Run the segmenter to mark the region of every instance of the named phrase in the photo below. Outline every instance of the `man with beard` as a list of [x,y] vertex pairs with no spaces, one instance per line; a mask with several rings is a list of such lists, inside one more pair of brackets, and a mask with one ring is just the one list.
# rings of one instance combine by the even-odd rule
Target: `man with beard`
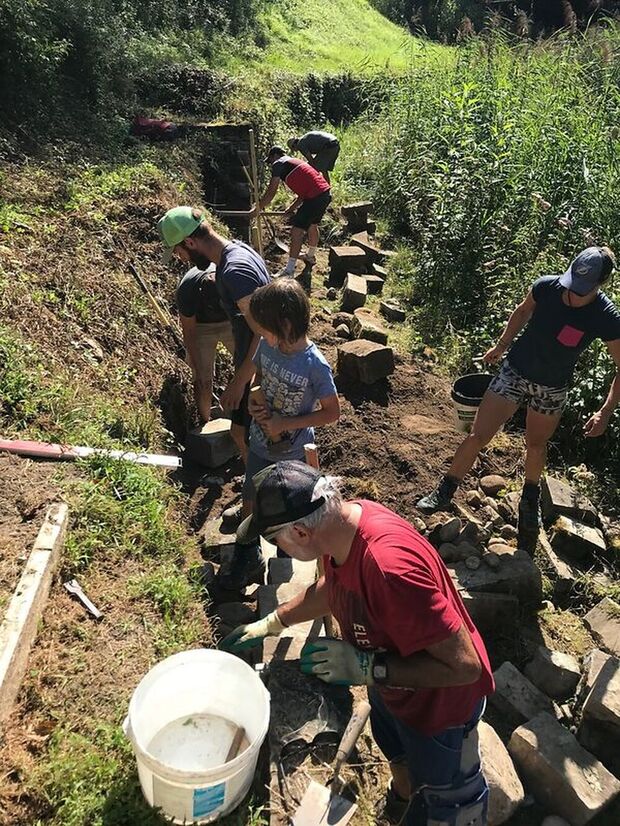
[[[261,336],[250,314],[250,297],[256,289],[269,283],[270,278],[262,258],[253,249],[243,242],[227,240],[216,232],[201,211],[188,206],[179,206],[167,211],[157,224],[160,237],[166,248],[164,259],[167,263],[175,255],[186,264],[190,262],[202,270],[206,270],[212,262],[216,266],[215,281],[221,305],[231,323],[234,341],[234,375],[221,397],[220,402],[224,410],[230,412],[232,424],[231,433],[245,462],[247,454],[247,432],[250,421],[248,410],[249,387],[255,371],[253,359]],[[192,342],[196,334],[196,317],[186,318],[183,328],[186,342]]]

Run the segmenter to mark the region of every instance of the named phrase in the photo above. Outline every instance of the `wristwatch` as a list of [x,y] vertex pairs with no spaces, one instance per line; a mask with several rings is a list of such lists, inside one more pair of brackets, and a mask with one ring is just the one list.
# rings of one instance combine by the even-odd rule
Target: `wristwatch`
[[374,653],[371,671],[373,680],[376,684],[386,684],[388,679],[386,654],[382,652]]

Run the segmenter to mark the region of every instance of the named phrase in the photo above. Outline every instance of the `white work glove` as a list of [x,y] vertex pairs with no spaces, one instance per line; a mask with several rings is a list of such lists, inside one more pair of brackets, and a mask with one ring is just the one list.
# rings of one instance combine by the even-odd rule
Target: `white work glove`
[[264,618],[258,621],[237,627],[219,643],[219,649],[233,653],[246,650],[258,646],[266,636],[279,636],[286,627],[280,620],[276,610]]
[[335,639],[319,639],[304,644],[301,653],[301,671],[306,674],[312,674],[326,682],[342,685],[370,685],[374,683],[372,669],[374,654],[356,648],[346,641]]

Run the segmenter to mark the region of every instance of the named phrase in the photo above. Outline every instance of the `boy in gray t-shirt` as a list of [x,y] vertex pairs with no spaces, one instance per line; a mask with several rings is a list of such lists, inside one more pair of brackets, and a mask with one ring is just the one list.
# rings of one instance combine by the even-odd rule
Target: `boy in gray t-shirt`
[[[256,368],[254,386],[260,385],[262,399],[257,402],[251,392],[249,406],[252,418],[243,495],[243,514],[245,518],[252,513],[255,495],[253,476],[268,466],[284,459],[304,459],[304,445],[314,441],[314,427],[336,422],[340,413],[339,401],[330,366],[315,344],[308,339],[310,305],[306,295],[296,279],[283,277],[253,292],[249,310],[263,336],[254,357]],[[245,546],[237,544],[230,567],[218,576],[218,584],[222,587],[235,590],[262,579],[264,564],[259,545]]]

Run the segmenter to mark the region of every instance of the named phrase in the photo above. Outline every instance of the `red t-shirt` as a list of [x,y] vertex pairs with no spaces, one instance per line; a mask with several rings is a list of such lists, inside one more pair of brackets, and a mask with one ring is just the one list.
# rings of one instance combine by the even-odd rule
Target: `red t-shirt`
[[330,191],[330,186],[322,175],[307,162],[288,156],[283,156],[272,164],[272,176],[277,177],[284,181],[288,188],[304,200],[309,200]]
[[407,689],[380,687],[380,691],[387,708],[403,723],[429,736],[469,721],[479,700],[494,690],[491,668],[482,638],[468,615],[445,566],[433,546],[407,522],[389,509],[370,501],[357,501],[363,510],[348,558],[341,567],[335,566],[330,556],[325,558],[325,570],[330,610],[338,621],[344,639],[360,649],[382,649],[406,657],[445,640],[465,623],[482,664],[482,674],[476,683],[459,687]]

